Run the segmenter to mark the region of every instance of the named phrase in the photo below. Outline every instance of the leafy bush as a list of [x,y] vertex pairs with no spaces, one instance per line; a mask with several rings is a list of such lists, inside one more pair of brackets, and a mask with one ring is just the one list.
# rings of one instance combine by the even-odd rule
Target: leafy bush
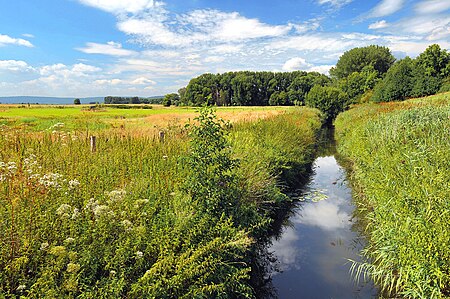
[[345,110],[348,106],[349,102],[347,94],[338,88],[335,87],[315,85],[306,96],[305,104],[309,107],[316,108],[320,110],[323,114],[324,118],[327,122],[331,122],[339,113]]

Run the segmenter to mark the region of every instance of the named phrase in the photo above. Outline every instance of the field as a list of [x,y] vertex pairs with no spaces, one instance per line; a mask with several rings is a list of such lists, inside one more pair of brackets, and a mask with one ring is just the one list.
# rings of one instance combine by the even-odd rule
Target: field
[[[255,293],[250,284],[252,251],[257,241],[266,235],[278,207],[290,199],[282,192],[295,174],[301,176],[313,159],[315,136],[321,125],[318,110],[306,108],[218,108],[217,115],[232,120],[231,124],[220,120],[212,110],[204,109],[199,113],[192,109],[154,107],[150,109],[121,109],[106,107],[91,111],[75,107],[63,108],[19,107],[1,106],[2,121],[0,141],[0,293],[7,297],[36,298],[112,298],[207,298],[254,297]],[[96,152],[90,150],[89,137],[92,133],[97,136]],[[165,132],[165,142],[160,142],[154,135],[161,130]],[[190,125],[183,126],[190,117]]]
[[353,172],[351,177],[357,204],[362,216],[369,242],[363,253],[366,257],[366,263],[354,265],[355,273],[370,275],[376,284],[380,285],[388,297],[396,294],[409,298],[448,298],[450,294],[450,195],[450,93],[444,93],[439,95],[402,102],[361,105],[339,115],[335,123],[339,153],[349,161]]
[[[182,125],[197,116],[198,108],[188,107],[164,107],[160,105],[63,105],[59,106],[51,105],[0,105],[0,125],[2,124],[31,131],[51,130],[55,124],[63,124],[66,130],[100,131],[114,129],[126,129],[128,133],[140,131],[141,134],[158,132],[158,128],[165,128],[175,125]],[[250,121],[281,113],[292,109],[292,107],[220,107],[216,110],[218,116],[231,122],[245,120]]]

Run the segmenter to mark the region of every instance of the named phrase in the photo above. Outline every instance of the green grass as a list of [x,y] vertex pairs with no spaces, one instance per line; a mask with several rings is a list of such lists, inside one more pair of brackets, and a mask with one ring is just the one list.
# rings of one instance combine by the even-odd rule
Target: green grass
[[357,206],[364,216],[369,243],[363,252],[367,259],[366,263],[355,265],[356,273],[367,273],[388,294],[398,294],[407,298],[448,298],[450,294],[450,160],[450,93],[444,93],[439,95],[397,103],[360,105],[338,116],[335,122],[339,153],[351,162],[352,174],[351,178],[355,188]]
[[[212,186],[207,182],[190,181],[191,185],[200,184],[206,197],[197,198],[196,189],[189,189],[186,178],[192,173],[188,161],[193,161],[192,145],[185,129],[174,126],[166,129],[166,141],[162,144],[151,135],[138,135],[126,128],[119,131],[109,128],[97,132],[97,152],[91,153],[89,143],[89,134],[80,129],[70,130],[66,125],[61,129],[37,131],[19,126],[0,126],[0,149],[0,219],[0,297],[43,298],[212,298],[255,297],[249,283],[250,269],[249,258],[254,242],[268,231],[275,206],[288,198],[281,193],[279,173],[295,166],[311,163],[314,137],[320,126],[318,110],[297,107],[290,112],[243,124],[235,122],[225,144],[225,150],[231,145],[231,159],[239,159],[239,164],[226,171],[227,183],[236,187],[233,196],[238,200],[232,214],[211,213],[200,207],[212,205],[208,201],[215,194],[228,194],[230,187],[220,181]],[[41,115],[36,114],[35,119],[27,123],[42,122]],[[207,166],[218,172],[224,171],[213,165]],[[79,120],[88,124],[90,119]],[[48,115],[48,111],[43,110],[42,115]]]

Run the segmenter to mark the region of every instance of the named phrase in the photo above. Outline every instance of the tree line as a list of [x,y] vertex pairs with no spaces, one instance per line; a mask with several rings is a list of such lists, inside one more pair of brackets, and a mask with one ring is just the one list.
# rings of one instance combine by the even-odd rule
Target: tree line
[[104,104],[161,104],[163,101],[163,97],[142,98],[140,97],[130,97],[110,96],[106,96],[104,99]]
[[345,110],[350,104],[370,101],[379,102],[403,100],[407,98],[424,96],[450,90],[450,55],[447,50],[441,49],[439,45],[433,44],[416,58],[412,59],[408,57],[398,60],[393,55],[388,47],[373,45],[355,48],[344,53],[339,59],[335,67],[331,68],[329,76],[314,72],[299,71],[289,72],[260,72],[244,71],[215,74],[206,73],[190,80],[187,86],[178,90],[178,96],[174,94],[166,95],[165,105],[174,105],[199,106],[203,105],[232,106],[285,105],[305,105],[318,108],[324,112],[326,118],[331,120],[341,111]]

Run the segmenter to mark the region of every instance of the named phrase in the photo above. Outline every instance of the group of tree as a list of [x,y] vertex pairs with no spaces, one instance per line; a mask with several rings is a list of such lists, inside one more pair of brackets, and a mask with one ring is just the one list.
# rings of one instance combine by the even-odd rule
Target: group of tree
[[104,99],[104,103],[107,104],[162,104],[163,100],[163,97],[153,97],[149,98],[135,97],[130,97],[110,96],[106,96]]
[[200,106],[204,104],[222,106],[253,106],[276,105],[303,105],[305,100],[306,95],[314,85],[325,85],[330,84],[331,80],[325,75],[315,72],[296,71],[294,72],[261,72],[242,71],[238,72],[229,72],[222,74],[204,74],[192,79],[186,87],[179,90],[179,105],[187,105]]
[[439,91],[450,90],[450,55],[445,49],[441,49],[439,45],[433,44],[416,58],[412,59],[408,57],[397,61],[388,47],[373,45],[364,47],[354,48],[344,53],[339,59],[335,67],[331,68],[329,77],[325,75],[315,72],[296,71],[292,72],[253,72],[249,71],[229,72],[222,74],[214,74],[206,73],[192,79],[186,87],[179,90],[178,94],[167,94],[163,101],[164,105],[187,105],[191,106],[212,105],[222,106],[291,105],[306,105],[320,109],[327,120],[331,120],[340,112],[346,109],[350,104],[368,101],[377,102],[403,100],[410,97],[418,97],[433,94]]

